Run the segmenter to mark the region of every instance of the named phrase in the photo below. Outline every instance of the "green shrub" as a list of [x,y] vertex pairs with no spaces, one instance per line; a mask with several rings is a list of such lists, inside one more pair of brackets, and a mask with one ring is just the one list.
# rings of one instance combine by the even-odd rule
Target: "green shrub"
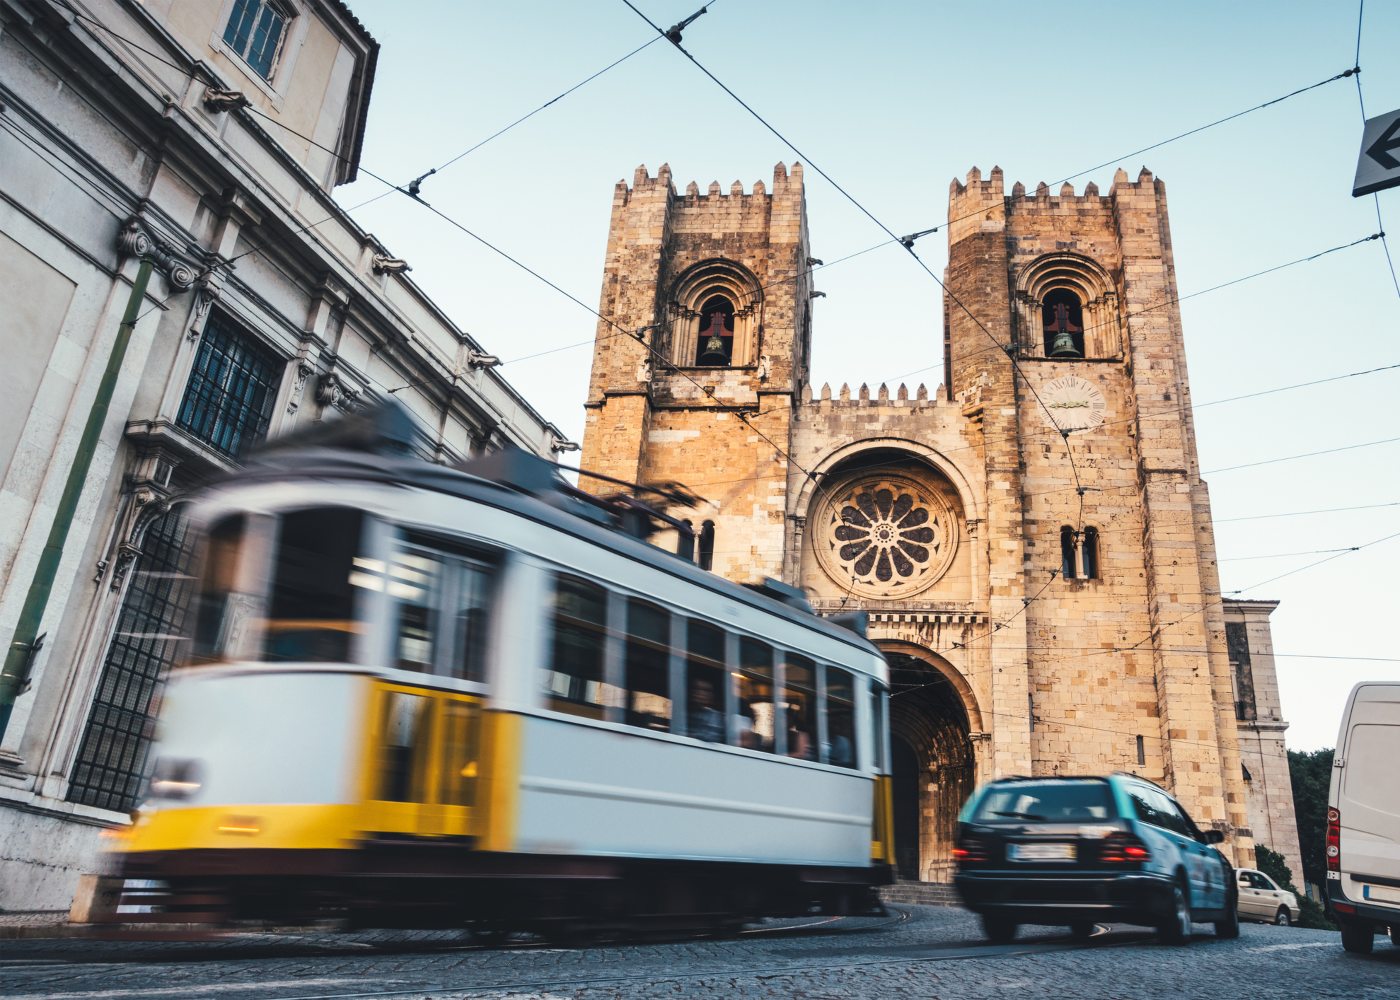
[[1281,854],[1261,844],[1256,844],[1255,848],[1257,869],[1269,877],[1282,888],[1295,894],[1298,899],[1300,910],[1298,926],[1315,929],[1338,930],[1325,911],[1324,907],[1299,890],[1292,880],[1292,873]]

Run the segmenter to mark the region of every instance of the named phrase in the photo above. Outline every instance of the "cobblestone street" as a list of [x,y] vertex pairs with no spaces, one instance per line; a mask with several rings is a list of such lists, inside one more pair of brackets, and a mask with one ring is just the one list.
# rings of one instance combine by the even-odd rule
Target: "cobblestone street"
[[242,934],[204,942],[25,940],[0,942],[0,1000],[132,1000],[197,997],[273,1000],[509,998],[771,997],[1062,998],[1400,997],[1400,949],[1379,937],[1372,957],[1345,955],[1334,933],[1246,924],[1238,941],[1217,941],[1204,924],[1187,948],[1163,947],[1141,928],[1101,927],[1090,942],[1078,945],[1051,928],[1032,929],[1010,946],[985,945],[975,918],[957,909],[900,905],[886,918],[815,918],[768,923],[730,939],[708,939],[561,949],[522,942],[484,949],[450,933]]

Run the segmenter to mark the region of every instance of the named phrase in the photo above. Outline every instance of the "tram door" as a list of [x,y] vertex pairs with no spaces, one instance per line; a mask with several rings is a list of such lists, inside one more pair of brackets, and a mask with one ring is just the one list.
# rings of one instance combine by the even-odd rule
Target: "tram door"
[[903,739],[896,737],[891,740],[895,857],[898,878],[905,880],[919,880],[921,876],[920,867],[920,847],[921,835],[918,757],[913,750]]
[[392,685],[377,685],[370,732],[371,751],[368,770],[369,832],[440,838],[475,836],[481,712],[479,699],[449,693]]

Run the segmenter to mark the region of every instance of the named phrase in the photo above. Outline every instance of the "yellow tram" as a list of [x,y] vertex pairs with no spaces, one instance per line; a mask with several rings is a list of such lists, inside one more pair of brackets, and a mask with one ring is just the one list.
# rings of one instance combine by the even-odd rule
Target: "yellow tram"
[[272,446],[235,477],[207,492],[194,512],[206,535],[188,662],[173,672],[164,693],[147,797],[111,852],[116,871],[166,918],[305,920],[337,915],[376,924],[534,928],[615,921],[737,922],[765,915],[860,911],[874,905],[873,887],[892,880],[886,664],[858,630],[815,617],[790,587],[738,587],[646,542],[635,507],[599,501],[567,485],[548,462],[511,450],[451,469],[414,458],[412,419],[393,406]]

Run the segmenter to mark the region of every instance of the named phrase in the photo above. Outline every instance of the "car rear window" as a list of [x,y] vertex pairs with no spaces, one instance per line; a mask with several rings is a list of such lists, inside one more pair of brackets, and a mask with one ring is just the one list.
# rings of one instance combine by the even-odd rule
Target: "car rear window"
[[1112,797],[1107,782],[1097,781],[1048,780],[993,786],[988,788],[971,817],[974,822],[1038,821],[1055,822],[1079,822],[1112,818],[1115,814]]

